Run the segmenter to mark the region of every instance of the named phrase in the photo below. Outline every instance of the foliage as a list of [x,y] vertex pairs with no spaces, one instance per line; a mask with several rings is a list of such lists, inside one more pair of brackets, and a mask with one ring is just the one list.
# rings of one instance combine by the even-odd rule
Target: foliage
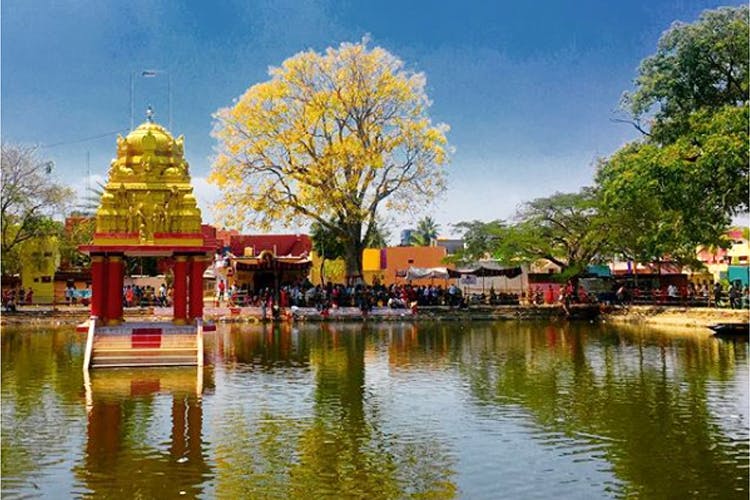
[[718,244],[731,221],[732,216],[747,210],[749,177],[748,172],[748,107],[728,107],[714,113],[703,111],[691,114],[689,131],[672,144],[661,146],[648,142],[635,142],[623,148],[599,166],[596,178],[603,212],[610,221],[610,238],[614,247],[625,256],[644,262],[661,259],[665,254],[676,260],[690,260],[694,255],[696,246]]
[[431,217],[427,216],[418,221],[416,229],[412,234],[410,243],[415,246],[429,246],[438,237],[439,226]]
[[94,216],[96,213],[101,203],[101,199],[104,193],[105,185],[99,181],[95,187],[86,187],[86,195],[82,198],[81,202],[78,206],[77,212],[86,216]]
[[635,82],[636,88],[633,92],[624,94],[622,104],[638,123],[645,116],[653,112],[654,124],[649,132],[658,143],[673,142],[690,128],[688,121],[692,112],[708,108],[715,109],[727,105],[736,106],[747,102],[750,54],[748,22],[748,6],[725,7],[703,13],[698,21],[692,24],[676,22],[659,40],[656,54],[642,60]]
[[87,267],[90,262],[90,257],[78,251],[79,246],[86,244],[91,243],[95,229],[95,219],[92,217],[78,216],[72,213],[70,217],[76,217],[72,223],[64,225],[60,224],[58,232],[59,246],[61,261],[61,266],[66,267],[80,268]]
[[313,247],[314,252],[326,259],[335,259],[343,257],[345,252],[343,243],[335,234],[326,227],[316,221],[311,224],[310,230]]
[[[344,243],[336,234],[316,221],[311,224],[310,231],[313,245],[313,249],[318,255],[322,256],[326,259],[334,259],[343,258],[346,252]],[[377,221],[371,228],[370,234],[365,236],[365,246],[368,248],[382,248],[388,246],[388,240],[391,234]]]
[[456,254],[452,260],[463,263],[474,261],[490,256],[507,264],[529,264],[543,259],[560,266],[565,276],[574,277],[584,271],[587,265],[598,260],[606,250],[605,239],[607,228],[605,221],[599,214],[594,189],[584,188],[580,193],[557,193],[550,197],[536,199],[526,203],[518,212],[513,223],[509,224],[499,219],[486,223],[480,221],[462,222],[453,227],[463,231],[464,249]]
[[602,214],[609,222],[609,238],[613,249],[627,257],[646,262],[665,258],[685,262],[694,259],[696,245],[722,245],[721,239],[735,215],[748,211],[750,172],[748,153],[749,128],[748,97],[748,80],[750,56],[747,6],[706,11],[694,24],[677,23],[660,38],[657,53],[641,62],[634,92],[625,94],[623,104],[638,125],[643,117],[652,115],[653,125],[643,138],[625,146],[599,165],[596,180]]
[[228,225],[241,226],[247,221],[266,229],[273,224],[298,222],[302,219],[315,221],[336,235],[345,246],[347,273],[351,276],[361,275],[361,252],[380,212],[384,209],[407,211],[429,202],[444,189],[443,166],[447,159],[446,125],[432,125],[427,113],[430,102],[425,94],[425,75],[406,70],[402,61],[382,48],[369,49],[364,42],[329,49],[323,54],[312,51],[302,52],[284,61],[281,67],[270,69],[271,80],[251,86],[233,107],[220,109],[215,115],[216,122],[213,134],[219,142],[210,178],[222,190],[223,196],[219,209]]
[[557,193],[549,197],[536,199],[526,203],[517,214],[515,223],[506,228],[498,239],[494,251],[494,256],[504,262],[511,263],[531,263],[540,259],[544,259],[559,266],[566,275],[575,276],[585,271],[586,266],[600,259],[606,248],[606,233],[608,229],[606,222],[598,213],[595,192],[590,188],[583,188],[579,193]]
[[5,274],[17,272],[20,267],[18,256],[18,247],[24,242],[35,237],[42,237],[55,234],[57,228],[51,216],[61,212],[66,203],[72,198],[73,193],[70,188],[57,184],[50,176],[52,169],[52,162],[39,160],[34,147],[3,143],[1,147],[1,165],[2,171],[0,205],[0,224],[2,224],[2,240],[0,248],[2,252],[2,269]]
[[449,262],[456,262],[465,264],[486,258],[493,253],[503,235],[506,228],[506,223],[501,220],[495,220],[486,223],[478,220],[457,223],[452,227],[462,233],[462,238],[464,242],[464,247],[453,255],[445,260]]

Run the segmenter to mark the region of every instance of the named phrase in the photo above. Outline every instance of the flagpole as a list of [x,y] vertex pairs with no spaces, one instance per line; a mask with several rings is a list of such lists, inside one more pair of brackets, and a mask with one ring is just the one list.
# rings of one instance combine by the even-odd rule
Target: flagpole
[[168,101],[168,129],[171,133],[172,129],[172,106],[171,83],[171,74],[169,71],[165,71],[167,75],[167,79]]
[[134,128],[134,73],[132,70],[130,73],[130,130],[132,131]]

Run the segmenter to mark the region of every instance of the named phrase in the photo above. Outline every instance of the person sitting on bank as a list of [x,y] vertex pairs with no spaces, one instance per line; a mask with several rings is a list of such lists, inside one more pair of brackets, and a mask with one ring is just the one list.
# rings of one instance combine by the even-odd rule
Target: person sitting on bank
[[15,290],[4,290],[2,297],[2,303],[3,307],[6,312],[16,312]]

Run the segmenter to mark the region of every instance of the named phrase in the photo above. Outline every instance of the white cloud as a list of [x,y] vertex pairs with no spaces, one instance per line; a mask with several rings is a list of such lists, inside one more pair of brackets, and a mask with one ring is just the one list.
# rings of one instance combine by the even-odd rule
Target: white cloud
[[209,224],[213,224],[216,218],[216,214],[214,208],[221,195],[219,189],[214,185],[209,183],[206,177],[192,177],[191,181],[194,189],[194,194],[202,214],[203,223]]

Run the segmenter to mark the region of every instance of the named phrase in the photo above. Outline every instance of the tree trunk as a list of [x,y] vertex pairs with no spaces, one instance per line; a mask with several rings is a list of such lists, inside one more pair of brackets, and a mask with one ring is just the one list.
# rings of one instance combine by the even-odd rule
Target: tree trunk
[[345,255],[346,272],[345,277],[347,284],[357,284],[363,282],[362,263],[362,257],[363,245],[361,242],[353,243],[351,242],[346,246]]
[[354,222],[346,225],[346,231],[347,235],[344,252],[345,266],[345,280],[347,285],[359,284],[363,282],[362,265],[362,254],[364,247],[362,235],[363,226],[362,222]]

